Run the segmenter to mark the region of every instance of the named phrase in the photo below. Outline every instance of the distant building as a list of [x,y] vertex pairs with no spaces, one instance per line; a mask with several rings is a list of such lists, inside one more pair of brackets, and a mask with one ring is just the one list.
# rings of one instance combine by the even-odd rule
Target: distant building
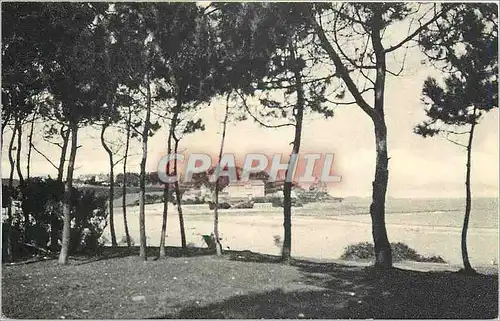
[[109,174],[83,174],[78,177],[78,180],[84,184],[99,185],[109,185]]
[[[208,187],[204,184],[202,184],[199,188],[194,186],[193,184],[187,183],[181,183],[180,185],[180,189],[182,194],[182,198],[181,198],[183,201],[194,200],[198,199],[202,201],[211,200],[213,196],[211,191],[209,187]],[[220,192],[220,195],[225,194],[222,192]]]
[[93,174],[83,174],[78,176],[78,179],[84,182],[87,181],[95,181],[95,176],[97,175]]
[[[281,191],[281,195],[283,195],[284,186],[285,184],[285,180],[283,179],[277,179],[279,180],[268,182],[266,185],[266,195],[273,195]],[[299,192],[303,191],[303,190],[302,186],[301,188],[298,183],[294,181],[292,181],[292,191],[299,191]]]
[[242,198],[249,199],[257,197],[261,197],[265,196],[265,183],[260,180],[250,180],[246,182],[231,182],[224,190],[225,194],[230,198]]

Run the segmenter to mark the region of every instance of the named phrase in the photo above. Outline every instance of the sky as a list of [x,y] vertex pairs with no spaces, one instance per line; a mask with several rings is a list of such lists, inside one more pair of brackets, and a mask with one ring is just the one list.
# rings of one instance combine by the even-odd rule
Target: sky
[[[386,96],[385,111],[388,130],[389,172],[388,196],[417,198],[428,197],[465,197],[465,171],[466,153],[465,149],[451,143],[442,137],[424,138],[413,133],[414,126],[425,119],[424,106],[421,100],[421,91],[424,80],[431,75],[439,79],[443,76],[430,66],[421,64],[423,57],[417,50],[410,50],[403,75],[398,77],[388,76],[386,84]],[[332,172],[343,177],[341,182],[329,184],[330,194],[341,197],[354,196],[370,196],[375,166],[375,149],[373,125],[369,117],[356,105],[335,107],[333,118],[323,119],[319,114],[307,114],[304,121],[301,151],[316,153],[335,153]],[[474,197],[498,197],[499,183],[499,117],[497,108],[484,116],[476,130],[473,147],[472,162],[472,189]],[[250,120],[228,124],[225,146],[225,152],[243,157],[245,153],[290,154],[293,137],[293,128],[267,129]],[[197,116],[203,119],[206,129],[185,137],[180,144],[180,150],[186,153],[203,152],[214,155],[218,153],[220,141],[220,133],[225,101],[215,100],[210,105],[203,107]],[[79,133],[79,144],[83,146],[78,150],[75,175],[94,173],[108,173],[108,158],[99,141],[99,130],[86,128]],[[155,171],[160,160],[166,153],[166,142],[169,127],[163,127],[150,139],[147,166],[147,171]],[[41,156],[34,152],[31,167],[32,175],[47,175],[56,176],[56,170]],[[35,130],[34,144],[54,161],[58,159],[58,148],[44,142],[39,124]],[[129,171],[139,172],[140,154],[141,150],[139,142],[134,142],[131,147],[132,156],[129,160]],[[10,132],[6,130],[2,153],[2,177],[8,177],[9,165],[7,155]],[[26,143],[23,147],[22,169],[26,168]],[[115,171],[122,171],[120,163]],[[373,98],[366,96],[369,102]]]
[[[388,129],[389,171],[388,197],[460,197],[464,195],[464,188],[466,151],[441,137],[425,138],[413,134],[413,127],[424,118],[424,109],[420,94],[423,81],[429,74],[429,68],[418,68],[407,75],[388,79],[386,97],[386,120]],[[342,106],[335,109],[334,117],[326,120],[316,114],[308,114],[304,121],[301,149],[303,152],[334,153],[333,173],[342,176],[342,181],[329,185],[331,195],[339,196],[369,196],[375,167],[375,150],[373,126],[368,116],[357,106]],[[474,196],[497,196],[499,171],[499,116],[497,109],[485,115],[477,129],[473,146],[472,185]],[[229,124],[225,144],[225,152],[239,155],[255,152],[272,155],[278,153],[289,154],[291,150],[290,142],[294,139],[292,128],[269,129],[262,127],[251,120],[247,121]],[[217,154],[220,142],[220,121],[223,116],[224,102],[215,100],[211,105],[201,110],[199,117],[203,118],[206,130],[187,136],[181,141],[180,150],[187,153],[200,152]],[[79,143],[83,146],[78,150],[76,175],[91,173],[106,173],[108,169],[108,158],[99,141],[99,131],[85,128],[80,133]],[[147,171],[155,171],[160,158],[166,153],[166,142],[168,127],[163,127],[150,140],[147,167]],[[44,158],[34,152],[32,159],[32,175],[50,174],[54,177],[56,172]],[[36,132],[34,144],[56,162],[59,150],[41,139],[40,127]],[[140,143],[133,142],[128,170],[139,172]],[[6,153],[10,134],[7,130],[2,155],[2,177],[7,177],[9,165]],[[26,165],[25,157],[22,158],[23,170]],[[27,149],[25,144],[23,154]]]

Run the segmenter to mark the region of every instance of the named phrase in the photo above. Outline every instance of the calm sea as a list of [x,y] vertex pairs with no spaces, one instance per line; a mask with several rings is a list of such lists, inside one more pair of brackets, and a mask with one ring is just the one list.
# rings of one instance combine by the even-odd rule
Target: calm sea
[[[388,222],[415,225],[451,227],[461,227],[463,222],[465,209],[465,199],[456,198],[442,199],[403,199],[389,198],[386,202],[386,213]],[[369,198],[346,198],[342,203],[331,204],[316,207],[312,206],[307,206],[303,208],[295,208],[294,212],[298,215],[331,216],[344,215],[348,216],[355,215],[359,217],[354,220],[364,220],[364,215],[369,216],[369,209],[371,201]],[[497,198],[476,198],[472,200],[472,207],[469,227],[474,228],[487,228],[498,229],[499,223],[499,204]]]

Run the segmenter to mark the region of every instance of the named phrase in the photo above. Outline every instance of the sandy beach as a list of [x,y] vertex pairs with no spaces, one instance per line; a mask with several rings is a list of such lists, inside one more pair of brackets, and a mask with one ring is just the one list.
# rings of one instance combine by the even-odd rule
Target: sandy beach
[[[316,216],[304,215],[302,210],[295,210],[292,222],[292,256],[319,259],[338,259],[347,245],[359,242],[372,242],[370,219],[369,215]],[[404,242],[421,254],[426,255],[441,255],[449,264],[461,264],[460,241],[460,228],[456,221],[455,226],[437,224],[425,219],[422,213],[410,213],[406,214],[387,214],[387,232],[391,242]],[[280,254],[280,248],[274,244],[274,236],[278,235],[282,238],[283,233],[282,222],[282,212],[278,209],[266,210],[224,210],[220,212],[220,228],[223,246],[235,250],[247,250],[269,254]],[[493,260],[498,263],[498,228],[478,227],[482,224],[475,224],[473,215],[468,235],[468,245],[471,264],[479,266],[491,266]],[[201,234],[210,234],[213,229],[213,215],[209,210],[194,206],[184,206],[184,219],[187,243],[199,247],[206,246],[201,238]],[[146,224],[148,245],[158,246],[160,239],[163,204],[146,205]],[[171,207],[167,221],[167,245],[180,246],[180,231],[177,210]],[[137,245],[139,239],[138,216],[138,206],[126,208],[130,233]],[[119,242],[124,234],[122,208],[117,208],[115,214],[115,230]],[[433,220],[441,214],[439,221],[450,223],[448,217],[450,213],[433,213]],[[109,239],[109,225],[103,234]]]

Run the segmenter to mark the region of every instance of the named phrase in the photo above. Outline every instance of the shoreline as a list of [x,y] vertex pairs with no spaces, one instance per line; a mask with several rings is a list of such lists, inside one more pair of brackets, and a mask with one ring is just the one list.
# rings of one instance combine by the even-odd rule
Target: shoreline
[[[445,225],[431,221],[415,223],[411,222],[396,222],[396,220],[407,217],[419,216],[427,218],[431,215],[449,215],[454,213],[458,214],[460,221],[463,217],[462,212],[452,209],[451,210],[421,211],[398,211],[386,213],[386,225],[406,227],[410,226],[418,229],[461,232],[462,228],[462,224],[458,225]],[[344,213],[333,212],[339,209],[331,207],[314,208],[292,207],[292,217],[299,218],[309,218],[317,220],[331,220],[364,224],[371,224],[370,213]],[[246,218],[255,217],[264,218],[280,216],[283,212],[282,208],[272,207],[274,208],[230,209],[220,209],[218,213],[222,217],[241,217]],[[213,214],[213,210],[208,209],[208,204],[190,205],[183,205],[183,215],[187,217],[192,216],[198,218],[211,218]],[[157,216],[162,217],[163,203],[146,204],[146,216]],[[474,230],[478,232],[498,232],[498,226],[471,226],[471,223],[468,230]],[[138,213],[138,206],[129,206],[126,213]],[[168,216],[177,215],[177,210],[174,208],[168,212]],[[114,209],[119,216],[123,208],[119,207]],[[473,212],[470,219],[475,220]],[[330,211],[328,214],[318,213]]]
[[[338,259],[348,245],[363,242],[373,242],[371,234],[371,223],[369,215],[346,215],[326,216],[302,215],[295,213],[292,220],[292,255],[296,257],[305,257],[317,259]],[[220,212],[219,222],[223,246],[235,250],[247,250],[264,254],[279,255],[280,249],[274,242],[274,235],[283,238],[283,219],[281,211],[258,211],[224,210]],[[391,242],[402,242],[413,248],[421,255],[440,255],[450,264],[461,265],[460,242],[461,227],[434,226],[425,224],[398,222],[402,215],[387,215],[387,225],[388,235]],[[472,264],[478,266],[491,266],[492,259],[498,262],[498,229],[470,227],[469,232],[468,244]],[[204,234],[210,234],[213,230],[213,219],[211,211],[202,212],[190,211],[186,209],[184,219],[187,243],[197,247],[206,246],[200,236]],[[146,224],[147,244],[157,246],[160,240],[162,213],[162,203],[146,205]],[[168,212],[166,245],[171,246],[180,246],[180,227],[176,209]],[[130,234],[137,246],[139,238],[138,217],[138,207],[127,210]],[[120,208],[115,213],[115,228],[117,239],[120,240],[124,234],[123,219]],[[110,238],[108,224],[104,234],[109,241]],[[405,216],[409,219],[414,219],[414,216]]]

